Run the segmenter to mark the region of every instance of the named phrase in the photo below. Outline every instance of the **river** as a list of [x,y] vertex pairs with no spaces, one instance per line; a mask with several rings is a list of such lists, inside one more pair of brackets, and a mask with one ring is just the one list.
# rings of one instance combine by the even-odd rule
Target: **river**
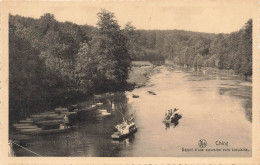
[[[209,72],[193,72],[182,69],[177,69],[167,66],[161,66],[154,69],[158,72],[153,73],[147,85],[129,92],[115,94],[115,110],[108,108],[112,115],[104,117],[97,116],[96,113],[85,113],[80,115],[80,122],[73,123],[78,127],[74,130],[66,133],[44,136],[32,136],[27,148],[43,156],[100,157],[183,157],[205,156],[242,157],[251,156],[252,144],[252,83],[244,80],[238,76],[231,75],[227,73]],[[132,136],[120,142],[111,140],[111,135],[114,130],[114,126],[123,119],[121,113],[128,117],[132,112],[135,116],[135,121],[138,128],[138,132]],[[162,121],[166,110],[177,107],[182,116],[177,125],[166,126]],[[34,156],[22,149],[17,148],[15,153],[19,156]],[[201,149],[198,144],[200,139],[207,141],[207,145],[202,152],[196,149]],[[157,95],[151,95],[146,91],[153,91]],[[140,95],[140,98],[133,98],[132,94]],[[221,151],[211,151],[215,149],[221,149]],[[218,145],[222,142],[227,145]],[[207,149],[213,149],[210,151],[204,151]],[[231,149],[225,151],[222,149]]]

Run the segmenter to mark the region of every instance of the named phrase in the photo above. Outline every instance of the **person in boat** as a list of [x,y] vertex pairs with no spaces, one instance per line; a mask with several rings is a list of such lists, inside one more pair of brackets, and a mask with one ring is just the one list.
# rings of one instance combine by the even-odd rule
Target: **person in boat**
[[169,120],[171,118],[172,114],[172,109],[171,109],[167,111],[169,112],[167,113],[166,114],[166,118],[165,116],[166,120]]
[[173,112],[175,112],[179,109],[174,108]]
[[69,119],[66,113],[63,119],[64,127],[64,128],[68,128],[69,124]]
[[123,122],[122,123],[115,126],[116,129],[122,134],[126,133],[125,132],[125,128],[126,129],[128,125],[126,120],[125,120],[123,116]]
[[134,122],[134,115],[132,113],[129,119],[128,120],[129,125],[130,124]]

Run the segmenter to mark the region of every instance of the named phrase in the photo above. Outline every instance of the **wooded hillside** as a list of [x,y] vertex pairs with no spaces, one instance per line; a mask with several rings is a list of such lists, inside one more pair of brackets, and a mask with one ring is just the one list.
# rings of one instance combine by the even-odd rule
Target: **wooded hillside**
[[232,69],[238,74],[246,76],[252,75],[252,20],[249,20],[239,31],[228,34],[212,34],[174,30],[137,30],[129,23],[122,29],[118,24],[114,14],[106,10],[102,10],[97,14],[98,18],[97,27],[85,25],[79,25],[69,22],[58,22],[52,14],[45,14],[38,19],[9,15],[9,75],[10,118],[19,118],[28,114],[55,106],[64,104],[77,96],[88,95],[111,91],[123,90],[127,85],[126,81],[131,67],[131,61],[136,60],[147,60],[161,65],[166,59],[174,61],[178,65],[199,68],[203,66],[208,67],[215,67],[219,69]]

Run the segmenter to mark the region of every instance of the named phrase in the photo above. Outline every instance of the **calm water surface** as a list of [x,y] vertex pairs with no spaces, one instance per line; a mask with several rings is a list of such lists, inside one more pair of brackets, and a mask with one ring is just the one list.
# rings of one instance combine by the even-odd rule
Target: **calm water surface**
[[[251,156],[252,132],[251,114],[252,110],[252,87],[250,82],[245,81],[238,77],[227,74],[214,73],[196,73],[183,70],[162,66],[157,68],[159,72],[152,75],[150,80],[146,87],[136,89],[131,92],[121,93],[115,94],[115,111],[108,107],[108,111],[112,113],[112,116],[103,117],[97,116],[95,112],[81,113],[79,122],[73,123],[79,127],[68,133],[44,136],[33,136],[31,141],[27,147],[32,150],[44,156],[69,156],[76,157],[81,156],[92,157],[90,156],[98,157],[102,156],[109,157],[114,156],[133,157],[144,156],[148,157],[153,156],[168,156],[172,157],[189,156]],[[121,113],[127,116],[133,113],[138,127],[138,132],[131,137],[119,142],[111,140],[111,134],[115,131],[114,126],[123,119]],[[218,148],[247,148],[249,152],[183,152],[182,148],[198,148],[198,141],[204,138],[207,142],[207,148],[211,149]],[[171,125],[168,129],[162,122],[166,110],[170,109],[176,107],[178,108],[183,117],[179,120],[179,124],[175,127]],[[29,153],[20,149],[15,149],[18,156],[34,156]],[[221,141],[228,142],[228,146],[216,146],[215,141]],[[158,95],[151,95],[146,91],[153,91]],[[132,94],[140,95],[140,98],[132,98]]]

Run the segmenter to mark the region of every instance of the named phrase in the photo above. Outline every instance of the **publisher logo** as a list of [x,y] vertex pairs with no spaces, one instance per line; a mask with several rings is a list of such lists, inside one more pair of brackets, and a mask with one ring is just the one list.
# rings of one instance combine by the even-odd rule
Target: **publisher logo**
[[204,139],[200,139],[198,143],[198,146],[201,148],[205,148],[207,145],[207,141]]

